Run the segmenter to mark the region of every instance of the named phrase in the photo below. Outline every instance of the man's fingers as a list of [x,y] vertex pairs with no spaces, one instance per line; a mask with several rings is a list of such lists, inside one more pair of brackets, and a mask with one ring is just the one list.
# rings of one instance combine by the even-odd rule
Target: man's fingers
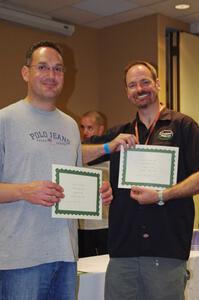
[[63,192],[65,190],[58,184],[53,182],[47,181],[42,182],[45,184],[43,185],[47,185],[45,186],[51,189],[55,190],[59,192]]
[[106,204],[110,204],[113,198],[112,193],[112,189],[110,183],[108,181],[104,181],[101,188],[100,187],[100,191],[103,203]]
[[121,133],[120,140],[120,145],[123,145],[124,149],[126,150],[131,147],[135,147],[136,141],[136,139],[134,135],[129,135],[131,134],[125,135],[127,134],[123,135]]
[[113,198],[112,194],[110,197],[103,199],[102,200],[104,205],[108,205],[112,202]]
[[64,198],[64,193],[56,190],[57,189],[50,189],[47,191],[47,195],[48,195],[52,197],[60,198]]
[[132,192],[138,194],[142,192],[142,188],[137,186],[132,186],[131,189]]

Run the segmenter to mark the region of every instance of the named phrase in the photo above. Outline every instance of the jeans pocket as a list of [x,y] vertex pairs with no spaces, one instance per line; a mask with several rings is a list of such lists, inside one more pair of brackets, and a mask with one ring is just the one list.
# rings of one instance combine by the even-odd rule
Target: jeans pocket
[[186,288],[187,281],[190,280],[191,274],[189,270],[187,269],[185,270],[184,283],[184,288]]

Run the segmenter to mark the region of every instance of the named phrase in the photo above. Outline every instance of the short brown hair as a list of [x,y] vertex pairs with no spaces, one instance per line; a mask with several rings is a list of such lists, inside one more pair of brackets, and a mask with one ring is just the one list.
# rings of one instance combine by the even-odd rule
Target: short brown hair
[[102,113],[98,111],[92,110],[94,111],[90,110],[92,111],[88,111],[83,114],[81,118],[88,117],[94,117],[98,126],[99,124],[100,126],[103,125],[106,129],[107,125],[107,121],[106,116]]
[[30,65],[32,58],[33,54],[35,51],[36,50],[41,47],[47,47],[51,48],[55,50],[59,53],[62,58],[63,58],[63,53],[61,47],[57,44],[53,42],[49,41],[41,41],[39,42],[34,44],[30,46],[31,47],[27,50],[26,55],[26,64],[27,66]]
[[145,61],[133,61],[135,62],[130,62],[129,65],[128,63],[124,69],[124,77],[125,87],[126,85],[126,77],[127,73],[131,67],[138,65],[142,65],[146,67],[150,72],[154,81],[158,80],[157,79],[157,72],[154,66],[151,64]]

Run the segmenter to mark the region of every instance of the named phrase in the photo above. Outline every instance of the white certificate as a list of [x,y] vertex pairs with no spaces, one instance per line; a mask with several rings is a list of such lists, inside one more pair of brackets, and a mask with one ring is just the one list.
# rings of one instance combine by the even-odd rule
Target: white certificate
[[158,190],[164,189],[176,183],[177,179],[178,159],[179,148],[177,147],[145,145],[136,145],[136,148],[130,148],[125,151],[123,147],[121,148],[120,159],[119,177],[118,186],[120,188],[131,188],[131,186],[140,186],[151,187]]
[[99,189],[102,183],[102,170],[95,170],[87,168],[82,168],[62,165],[58,165],[52,164],[52,180],[60,185],[64,188],[64,192],[65,196],[60,202],[55,204],[52,208],[52,217],[61,218],[96,219],[102,219],[102,203],[100,194]]

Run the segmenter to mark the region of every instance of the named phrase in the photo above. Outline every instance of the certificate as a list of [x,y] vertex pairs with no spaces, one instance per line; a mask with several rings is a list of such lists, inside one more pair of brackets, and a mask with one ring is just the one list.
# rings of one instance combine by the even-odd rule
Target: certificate
[[99,192],[100,187],[102,182],[102,171],[100,170],[85,168],[74,167],[70,166],[52,164],[52,180],[60,185],[64,188],[64,192],[65,196],[60,202],[55,204],[52,208],[52,217],[61,218],[96,219],[102,219],[102,205],[101,196]]
[[120,156],[119,176],[118,187],[121,188],[131,188],[131,186],[140,186],[151,187],[158,190],[164,189],[176,183],[177,179],[178,159],[179,148],[177,147],[144,145],[136,145],[136,148],[130,148],[125,151],[122,146]]

